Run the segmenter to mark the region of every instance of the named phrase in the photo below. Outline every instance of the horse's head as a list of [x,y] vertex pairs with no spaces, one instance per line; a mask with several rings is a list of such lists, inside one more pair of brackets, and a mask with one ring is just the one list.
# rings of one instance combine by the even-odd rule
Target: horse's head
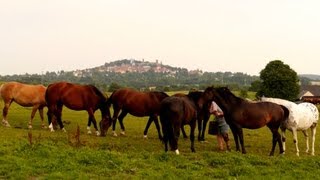
[[99,124],[100,126],[101,136],[106,136],[106,135],[108,129],[111,125],[112,124],[112,120],[109,107],[110,107],[107,102],[105,102],[101,105],[100,109],[102,114],[102,119]]

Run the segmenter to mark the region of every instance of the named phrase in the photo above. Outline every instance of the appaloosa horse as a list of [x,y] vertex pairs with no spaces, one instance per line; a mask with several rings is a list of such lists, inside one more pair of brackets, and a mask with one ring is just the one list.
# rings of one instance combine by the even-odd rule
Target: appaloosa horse
[[282,105],[288,108],[290,113],[288,119],[282,125],[280,128],[282,132],[282,140],[284,149],[285,151],[285,130],[287,129],[291,131],[293,135],[294,143],[296,147],[296,155],[299,156],[298,140],[297,135],[297,131],[302,131],[305,136],[306,140],[306,151],[308,154],[309,150],[309,141],[307,129],[311,129],[312,143],[311,155],[314,155],[314,145],[315,141],[316,129],[319,117],[319,113],[318,109],[314,104],[306,102],[304,103],[297,104],[293,102],[287,100],[276,98],[270,98],[262,97],[261,100],[262,101],[272,102],[277,104]]
[[2,113],[3,117],[2,124],[5,126],[10,127],[10,123],[9,125],[7,118],[9,108],[12,102],[15,102],[20,105],[24,107],[32,107],[32,111],[30,121],[29,119],[28,127],[32,129],[32,122],[34,117],[37,110],[39,110],[40,117],[42,122],[42,128],[45,128],[43,114],[43,109],[46,105],[45,96],[46,87],[42,85],[33,85],[25,84],[17,82],[8,82],[6,83],[1,85],[0,88],[0,94],[4,102],[3,115]]
[[96,120],[94,116],[95,111],[99,109],[101,113],[102,120],[100,122],[100,128],[104,130],[101,134],[101,136],[105,136],[105,133],[111,124],[112,123],[110,115],[109,107],[107,104],[107,97],[93,85],[82,85],[74,84],[66,82],[58,82],[49,85],[45,94],[46,99],[48,107],[48,113],[47,113],[51,131],[54,131],[52,125],[52,119],[54,115],[61,129],[65,131],[61,118],[63,105],[70,109],[75,110],[83,110],[87,111],[89,116],[88,121],[88,125],[87,129],[89,134],[91,133],[90,126],[92,122],[96,131],[96,136],[100,135],[97,127]]

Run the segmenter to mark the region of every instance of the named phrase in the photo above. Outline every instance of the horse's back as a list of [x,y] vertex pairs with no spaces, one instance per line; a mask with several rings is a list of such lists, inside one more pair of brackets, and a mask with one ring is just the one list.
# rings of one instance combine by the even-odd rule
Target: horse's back
[[160,117],[164,118],[165,117],[171,119],[171,121],[177,121],[181,123],[188,124],[191,120],[195,118],[196,114],[196,110],[194,107],[194,106],[187,96],[183,97],[172,96],[166,98],[161,102],[160,113]]
[[42,85],[33,85],[25,84],[17,82],[7,82],[1,86],[0,91],[1,96],[4,101],[9,101],[13,100],[17,103],[22,106],[32,106],[36,104],[46,105],[45,104],[45,95],[46,87]]
[[148,116],[152,114],[158,114],[160,109],[160,104],[162,100],[168,96],[167,94],[160,92],[140,92],[133,89],[127,88],[124,88],[114,91],[110,97],[110,100],[116,109],[117,108],[124,109],[134,116],[142,117],[144,116]]

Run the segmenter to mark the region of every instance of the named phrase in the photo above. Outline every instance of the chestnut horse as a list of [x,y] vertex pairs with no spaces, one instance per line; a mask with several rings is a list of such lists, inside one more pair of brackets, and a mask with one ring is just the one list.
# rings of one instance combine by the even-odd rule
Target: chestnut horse
[[235,142],[237,151],[240,151],[239,140],[242,148],[242,153],[245,154],[246,152],[244,145],[243,133],[242,128],[257,129],[266,126],[270,129],[273,135],[272,146],[270,156],[274,155],[274,152],[277,141],[280,149],[280,154],[284,153],[281,137],[278,131],[279,128],[285,121],[288,118],[289,112],[287,108],[283,106],[274,103],[268,102],[259,102],[255,103],[249,102],[245,100],[234,95],[228,88],[224,87],[218,88],[208,87],[203,94],[209,98],[213,98],[214,101],[220,106],[224,113],[225,120],[229,125],[234,137]]
[[[196,122],[198,118],[198,112],[200,112],[206,108],[205,104],[211,103],[212,99],[206,99],[203,97],[203,93],[195,92],[189,92],[189,94],[185,96],[173,96],[165,98],[161,103],[160,112],[160,119],[162,127],[163,136],[163,140],[165,147],[165,151],[168,151],[168,143],[169,141],[170,148],[178,154],[179,154],[178,145],[178,139],[180,135],[180,129],[182,126],[187,124],[190,125],[190,131],[191,151],[195,153],[194,142],[194,133],[196,125]],[[209,109],[206,110],[209,111]]]
[[[61,118],[63,105],[70,109],[75,110],[83,110],[87,111],[89,116],[88,121],[88,125],[87,129],[89,134],[91,133],[90,126],[92,122],[96,131],[96,136],[100,135],[97,127],[96,120],[94,116],[95,111],[99,109],[101,113],[102,120],[100,122],[100,127],[107,130],[111,124],[111,121],[109,107],[107,104],[107,97],[93,85],[82,85],[74,84],[66,82],[58,82],[49,85],[47,89],[45,94],[45,98],[47,102],[48,108],[48,113],[47,113],[51,131],[54,131],[52,124],[52,117],[55,117],[61,129],[65,131]],[[100,136],[106,136],[103,132]]]
[[[145,128],[144,132],[144,136],[146,139],[148,130],[152,122],[154,121],[158,132],[159,139],[163,139],[161,133],[157,115],[159,115],[160,105],[161,101],[169,95],[165,94],[167,93],[154,91],[148,92],[140,92],[133,89],[127,88],[122,88],[113,92],[108,101],[109,105],[113,104],[114,113],[112,118],[113,120],[113,124],[112,128],[114,136],[117,136],[115,130],[117,118],[118,118],[122,131],[121,134],[125,134],[125,128],[123,124],[123,119],[128,113],[134,116],[139,117],[149,116],[149,119]],[[120,112],[121,109],[121,114]]]
[[7,117],[9,109],[10,106],[12,102],[15,102],[20,105],[24,107],[32,107],[32,111],[30,120],[28,126],[30,128],[32,128],[32,122],[34,117],[37,110],[39,110],[40,117],[42,122],[42,128],[45,128],[43,114],[43,109],[46,105],[45,96],[46,87],[42,85],[30,85],[17,82],[8,82],[6,83],[1,85],[0,89],[0,93],[3,100],[4,101],[3,116],[2,124],[5,126],[10,127],[10,125],[8,122]]

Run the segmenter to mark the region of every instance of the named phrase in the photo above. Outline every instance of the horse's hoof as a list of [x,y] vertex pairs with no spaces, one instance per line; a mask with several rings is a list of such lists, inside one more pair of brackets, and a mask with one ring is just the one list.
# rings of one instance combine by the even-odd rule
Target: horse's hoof
[[87,134],[91,135],[93,133],[90,131],[88,131]]
[[121,131],[120,134],[121,135],[125,136],[125,131]]
[[43,129],[47,129],[47,127],[43,125],[42,128]]
[[98,131],[96,131],[96,136],[100,136],[100,132]]
[[144,135],[143,138],[146,139],[148,138],[147,135]]

